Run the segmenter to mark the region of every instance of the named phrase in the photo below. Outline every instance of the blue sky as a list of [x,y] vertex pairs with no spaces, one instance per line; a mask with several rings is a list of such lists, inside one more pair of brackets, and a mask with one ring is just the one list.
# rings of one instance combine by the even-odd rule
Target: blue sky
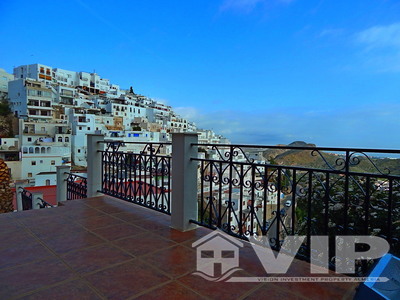
[[351,147],[400,148],[400,1],[378,0],[327,1],[319,0],[279,0],[117,1],[82,0],[60,1],[34,1],[0,0],[0,67],[12,72],[13,66],[24,64],[39,63],[70,70],[96,72],[125,88],[133,86],[136,92],[161,100],[174,107],[178,112],[192,120],[200,127],[211,129],[226,136],[236,143],[269,144],[285,144],[300,139],[320,146]]

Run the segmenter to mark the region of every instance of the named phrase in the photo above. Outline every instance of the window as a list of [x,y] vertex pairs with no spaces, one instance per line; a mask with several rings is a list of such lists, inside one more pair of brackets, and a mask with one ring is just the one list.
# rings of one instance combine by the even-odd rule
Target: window
[[62,142],[62,137],[59,136],[58,138],[58,142]]
[[29,136],[27,139],[28,142],[31,142],[32,140],[31,136],[30,138]]
[[43,160],[40,160],[41,165],[43,162]]
[[55,160],[51,160],[51,165],[55,165]]
[[68,143],[69,141],[69,137],[65,137],[65,142]]
[[33,166],[36,165],[36,161],[31,161],[31,165]]
[[32,177],[32,173],[28,173],[28,177]]
[[82,127],[80,125],[79,130],[82,130]]
[[81,153],[81,149],[78,149],[77,152],[80,153]]
[[90,130],[90,127],[88,127],[87,130]]
[[45,185],[48,186],[50,185],[50,181],[51,180],[47,179]]
[[201,253],[201,258],[213,258],[214,256],[214,251],[210,250],[202,250]]
[[220,252],[222,253],[221,254],[222,258],[234,258],[234,251],[228,250],[224,250]]

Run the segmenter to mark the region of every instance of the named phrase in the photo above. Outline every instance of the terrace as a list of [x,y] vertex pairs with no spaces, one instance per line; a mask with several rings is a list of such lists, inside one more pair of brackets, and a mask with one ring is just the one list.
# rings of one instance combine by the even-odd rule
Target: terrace
[[[27,211],[0,215],[0,234],[2,241],[0,248],[0,299],[200,299],[260,299],[266,297],[273,299],[284,297],[288,299],[351,299],[355,291],[356,283],[219,283],[211,282],[191,274],[196,268],[196,253],[190,244],[212,231],[201,227],[194,230],[183,232],[170,228],[170,216],[108,196],[102,196],[80,200],[67,201],[65,205],[54,208]],[[247,243],[240,250],[240,266],[243,270],[239,276],[267,276],[251,247]],[[290,268],[288,276],[309,276],[309,264],[297,259]]]
[[[71,174],[67,167],[58,167],[57,182],[57,196],[60,207],[0,215],[0,232],[4,242],[0,247],[0,298],[50,298],[129,299],[140,298],[247,299],[288,297],[298,299],[352,299],[358,283],[286,282],[246,282],[236,283],[208,281],[192,274],[196,269],[196,251],[191,244],[218,228],[235,237],[245,245],[239,249],[239,266],[242,270],[232,275],[244,277],[265,277],[277,274],[267,274],[246,238],[266,236],[274,250],[280,250],[283,241],[287,235],[302,235],[306,238],[294,262],[284,276],[312,278],[316,276],[348,278],[332,271],[328,274],[310,274],[310,262],[334,270],[339,257],[334,257],[330,250],[329,260],[321,260],[311,255],[314,251],[310,242],[312,235],[379,235],[389,241],[392,253],[398,253],[399,176],[378,172],[362,173],[357,167],[361,160],[361,155],[379,150],[304,148],[288,147],[288,150],[309,151],[311,155],[319,155],[328,165],[327,169],[266,164],[252,160],[243,148],[259,148],[263,146],[211,145],[198,144],[196,134],[174,134],[172,144],[142,144],[141,151],[132,152],[140,143],[105,141],[103,136],[88,135],[88,168],[87,179]],[[372,262],[356,263],[356,275],[366,274]],[[335,151],[336,160],[332,163],[326,156],[327,151]],[[399,151],[382,150],[393,155]],[[366,162],[375,162],[367,157]]]

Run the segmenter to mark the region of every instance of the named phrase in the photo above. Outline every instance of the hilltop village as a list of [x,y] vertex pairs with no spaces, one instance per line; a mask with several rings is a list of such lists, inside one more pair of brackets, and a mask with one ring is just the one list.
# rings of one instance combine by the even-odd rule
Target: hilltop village
[[7,104],[9,117],[2,119],[0,126],[2,133],[0,141],[0,157],[8,164],[13,182],[22,181],[27,186],[56,185],[56,166],[68,165],[77,170],[85,170],[87,157],[87,134],[101,134],[107,138],[127,142],[171,142],[171,134],[178,132],[199,132],[199,143],[230,143],[227,139],[209,130],[198,129],[194,123],[178,115],[172,107],[145,96],[136,94],[132,87],[124,89],[95,73],[70,71],[41,64],[32,64],[15,67],[12,75],[0,68],[0,98],[3,106]]

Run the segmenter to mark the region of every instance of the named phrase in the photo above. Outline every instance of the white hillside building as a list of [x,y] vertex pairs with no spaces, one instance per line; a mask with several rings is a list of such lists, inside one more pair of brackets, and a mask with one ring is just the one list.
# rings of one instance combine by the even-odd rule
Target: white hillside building
[[9,82],[9,95],[11,110],[17,117],[32,120],[52,120],[52,104],[53,106],[52,90],[43,83],[35,80],[27,79],[17,79]]

